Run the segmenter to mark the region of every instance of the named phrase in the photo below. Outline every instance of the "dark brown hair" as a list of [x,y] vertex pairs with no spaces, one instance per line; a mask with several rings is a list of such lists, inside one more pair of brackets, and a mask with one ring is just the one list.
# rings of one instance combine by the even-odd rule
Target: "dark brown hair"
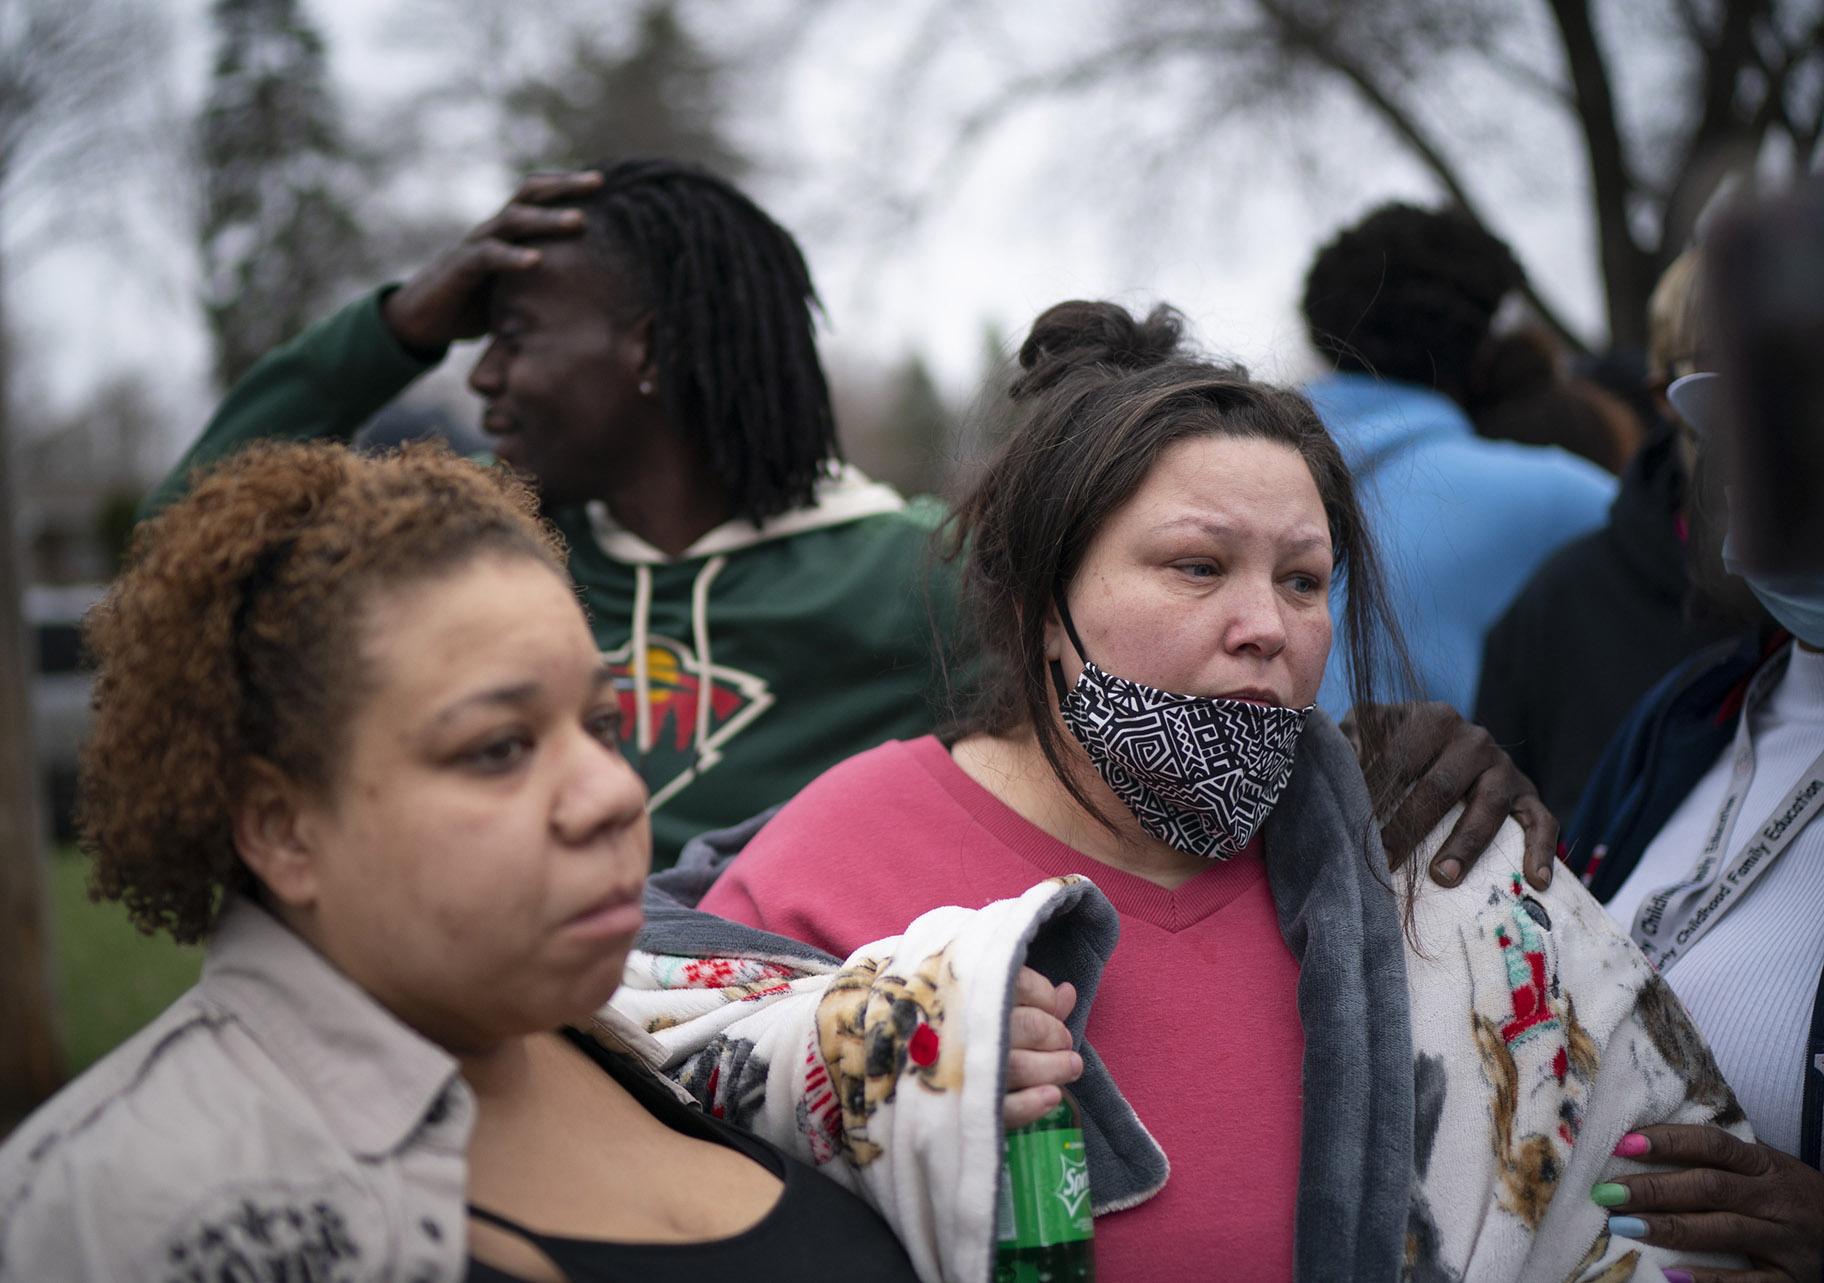
[[[1133,495],[1165,449],[1183,439],[1211,435],[1272,441],[1294,449],[1307,464],[1323,503],[1344,593],[1349,686],[1356,704],[1376,703],[1385,689],[1411,685],[1411,671],[1394,624],[1381,571],[1343,457],[1308,400],[1298,393],[1251,380],[1243,367],[1206,361],[1187,347],[1181,314],[1161,304],[1142,321],[1114,303],[1073,301],[1055,305],[1038,318],[1018,354],[1020,370],[1009,387],[1011,420],[1003,444],[954,513],[946,555],[963,560],[964,597],[985,668],[974,702],[954,729],[959,733],[1011,734],[1030,726],[1056,777],[1089,813],[1100,817],[1066,765],[1063,737],[1052,715],[1056,700],[1044,656],[1044,629],[1055,598],[1074,577],[1093,538],[1107,519]],[[1372,752],[1377,728],[1363,726]]]
[[295,783],[320,792],[330,789],[350,719],[366,687],[359,646],[362,611],[374,593],[446,574],[485,551],[528,558],[564,575],[561,543],[539,519],[532,490],[503,471],[460,460],[440,444],[416,444],[379,456],[360,456],[340,444],[257,444],[196,477],[188,495],[136,530],[125,571],[85,621],[85,641],[96,663],[95,724],[81,761],[79,820],[84,848],[93,856],[91,894],[121,902],[142,932],[166,931],[183,943],[209,933],[229,891],[253,889],[252,877],[235,852],[231,819],[254,760],[267,761]]
[[1612,474],[1620,474],[1640,446],[1645,430],[1628,404],[1590,379],[1569,375],[1561,344],[1541,327],[1529,326],[1486,342],[1477,358],[1465,407],[1479,436],[1531,445],[1557,446],[1597,464]]

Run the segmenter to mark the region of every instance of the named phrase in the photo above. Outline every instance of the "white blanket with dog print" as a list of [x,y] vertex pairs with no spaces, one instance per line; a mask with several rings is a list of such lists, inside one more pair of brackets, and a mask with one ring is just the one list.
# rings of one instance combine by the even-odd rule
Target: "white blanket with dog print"
[[[1697,1253],[1677,1253],[1607,1234],[1608,1212],[1590,1201],[1592,1185],[1651,1168],[1611,1154],[1625,1133],[1647,1123],[1714,1123],[1745,1139],[1751,1135],[1741,1109],[1676,998],[1596,901],[1562,868],[1544,893],[1521,880],[1523,835],[1511,821],[1461,885],[1447,890],[1425,879],[1417,895],[1406,961],[1416,1073],[1413,1200],[1407,1239],[1407,1277],[1418,1283],[1470,1283],[1475,1280],[1605,1283],[1658,1279],[1673,1264],[1739,1264]],[[1454,819],[1453,813],[1414,858],[1424,868]]]
[[647,1032],[651,1045],[628,1045],[715,1114],[757,1133],[862,1195],[882,1213],[901,1240],[921,1279],[986,1283],[992,1267],[1002,1136],[1000,1117],[1014,979],[1038,933],[1049,924],[1071,938],[1079,964],[1051,977],[1091,989],[1118,931],[1114,911],[1086,879],[1065,876],[1039,884],[1020,897],[972,910],[942,907],[920,916],[900,936],[868,944],[837,967],[791,953],[721,957],[635,951],[611,1009]]

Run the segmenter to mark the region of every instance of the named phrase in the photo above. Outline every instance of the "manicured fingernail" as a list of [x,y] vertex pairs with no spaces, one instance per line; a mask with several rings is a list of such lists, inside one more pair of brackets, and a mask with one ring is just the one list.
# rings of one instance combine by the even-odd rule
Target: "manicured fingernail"
[[1462,871],[1462,866],[1460,861],[1453,859],[1445,859],[1434,866],[1434,875],[1447,884],[1453,884],[1460,878]]
[[1623,1136],[1612,1151],[1615,1156],[1637,1158],[1647,1154],[1650,1148],[1649,1138],[1640,1133],[1632,1132]]
[[1598,1206],[1613,1207],[1623,1205],[1628,1200],[1628,1188],[1620,1183],[1607,1182],[1595,1185],[1591,1192],[1591,1198]]
[[1648,1230],[1646,1223],[1639,1218],[1628,1216],[1611,1216],[1608,1220],[1608,1228],[1612,1236],[1629,1239],[1638,1239],[1644,1237]]
[[1679,1269],[1666,1269],[1661,1272],[1666,1283],[1695,1283],[1693,1274]]

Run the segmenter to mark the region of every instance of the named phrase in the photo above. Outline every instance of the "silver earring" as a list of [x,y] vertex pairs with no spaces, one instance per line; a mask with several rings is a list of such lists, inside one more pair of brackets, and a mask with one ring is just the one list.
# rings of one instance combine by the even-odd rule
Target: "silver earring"
[[648,380],[642,380],[639,385],[639,391],[641,395],[651,397],[654,391],[654,386],[652,382]]

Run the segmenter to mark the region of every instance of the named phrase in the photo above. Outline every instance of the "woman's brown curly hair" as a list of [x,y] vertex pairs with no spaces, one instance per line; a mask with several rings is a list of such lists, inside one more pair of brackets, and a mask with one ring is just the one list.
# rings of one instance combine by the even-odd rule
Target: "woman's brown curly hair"
[[357,648],[361,612],[373,593],[450,572],[480,552],[535,558],[563,575],[563,549],[555,532],[539,519],[531,488],[505,474],[458,458],[441,445],[413,445],[379,456],[362,456],[339,444],[257,444],[196,477],[187,496],[136,530],[125,571],[85,620],[85,641],[96,662],[95,723],[82,760],[78,818],[84,847],[93,856],[91,895],[121,901],[138,929],[190,943],[210,933],[228,894],[255,885],[233,846],[232,815],[252,760],[262,759],[305,788],[327,791],[365,679]]

